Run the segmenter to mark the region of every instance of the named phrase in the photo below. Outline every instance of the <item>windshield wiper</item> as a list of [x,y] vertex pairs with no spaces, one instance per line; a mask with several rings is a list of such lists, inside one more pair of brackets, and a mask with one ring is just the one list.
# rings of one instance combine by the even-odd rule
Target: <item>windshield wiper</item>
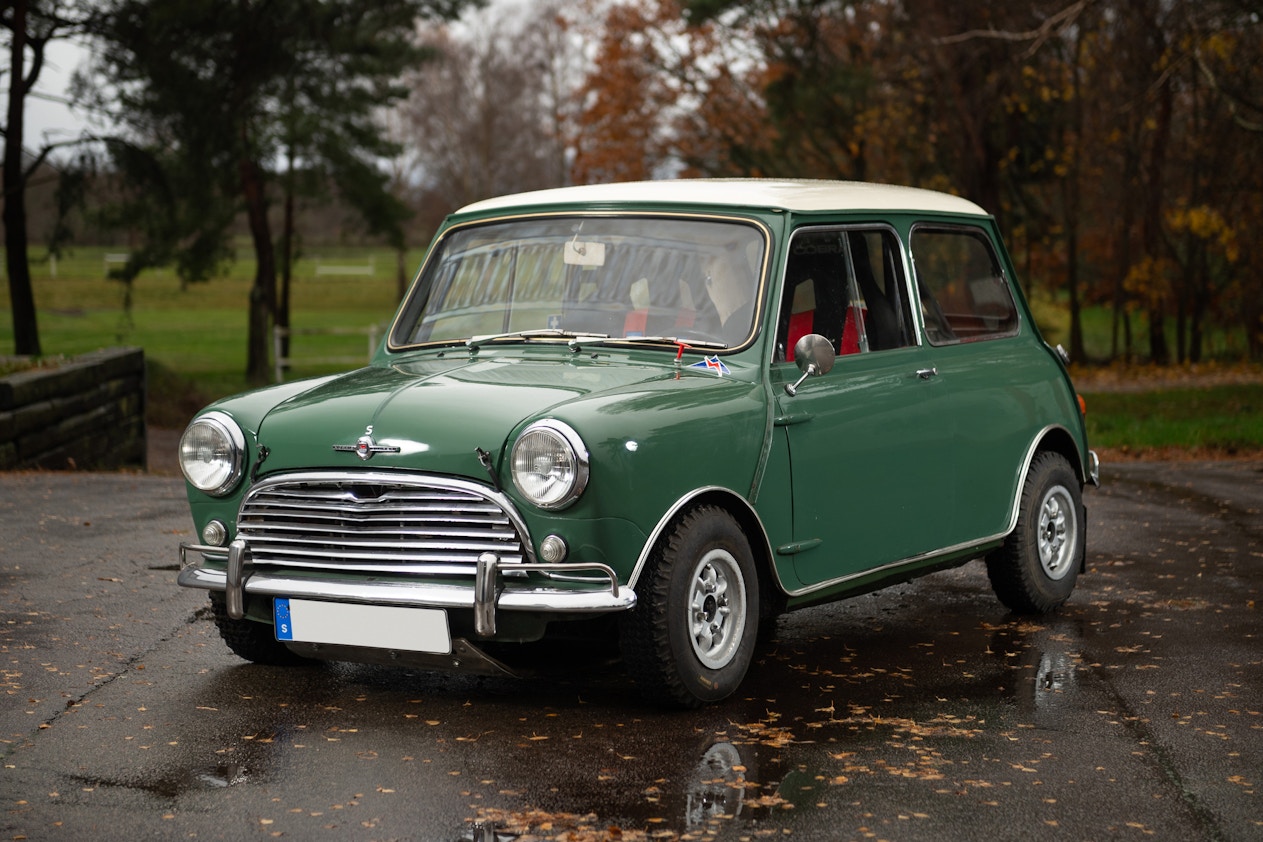
[[555,328],[536,329],[470,337],[464,344],[471,349],[476,349],[487,343],[508,340],[520,340],[527,341],[540,338],[591,339],[608,339],[608,334],[569,331]]
[[725,349],[729,347],[727,343],[713,340],[697,339],[683,339],[672,336],[627,336],[609,339],[610,342],[619,342],[657,344],[662,344],[692,348]]

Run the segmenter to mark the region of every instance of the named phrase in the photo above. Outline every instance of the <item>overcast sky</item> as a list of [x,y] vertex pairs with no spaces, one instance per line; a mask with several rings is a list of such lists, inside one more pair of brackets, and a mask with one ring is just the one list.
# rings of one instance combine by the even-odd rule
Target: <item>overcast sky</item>
[[[76,136],[87,123],[83,113],[75,114],[66,106],[38,95],[27,95],[24,117],[24,141],[27,148],[34,149],[43,145],[45,132],[50,133],[48,140],[63,140]],[[71,75],[80,62],[86,59],[87,53],[83,48],[64,39],[56,39],[48,43],[44,65],[34,92],[60,100],[67,99],[67,88]]]
[[[77,136],[87,125],[87,117],[82,111],[76,112],[58,101],[68,99],[67,89],[72,73],[89,56],[85,48],[66,39],[55,39],[47,45],[45,63],[34,91],[52,98],[48,100],[40,96],[28,96],[24,116],[24,145],[31,150],[38,149],[47,141],[67,140]],[[529,0],[491,0],[485,13],[491,15],[503,14],[516,15]]]

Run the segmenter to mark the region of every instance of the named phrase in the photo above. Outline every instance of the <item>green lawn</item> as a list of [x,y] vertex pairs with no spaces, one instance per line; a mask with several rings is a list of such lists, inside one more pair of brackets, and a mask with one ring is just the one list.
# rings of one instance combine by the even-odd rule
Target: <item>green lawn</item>
[[[31,255],[42,350],[46,356],[71,356],[106,346],[129,345],[144,347],[147,358],[159,368],[187,377],[207,400],[244,389],[247,331],[247,303],[254,270],[252,255],[243,250],[226,277],[183,287],[171,271],[145,273],[135,281],[130,315],[124,308],[124,285],[106,279],[107,255],[121,253],[111,249],[77,249],[71,257],[58,260],[55,274],[40,252]],[[361,333],[294,336],[290,378],[354,367],[367,359],[369,326],[384,326],[392,318],[397,301],[396,257],[388,250],[324,249],[297,263],[291,298],[291,322],[295,331],[318,329],[357,330]],[[0,353],[12,348],[12,318],[7,308],[0,311]],[[404,266],[409,281],[422,256],[420,252],[407,255]],[[353,274],[320,274],[319,267],[327,271],[356,267],[372,271]]]
[[1263,383],[1243,383],[1200,387],[1182,387],[1132,392],[1085,392],[1090,443],[1094,448],[1133,453],[1179,450],[1209,455],[1226,455],[1263,452]]

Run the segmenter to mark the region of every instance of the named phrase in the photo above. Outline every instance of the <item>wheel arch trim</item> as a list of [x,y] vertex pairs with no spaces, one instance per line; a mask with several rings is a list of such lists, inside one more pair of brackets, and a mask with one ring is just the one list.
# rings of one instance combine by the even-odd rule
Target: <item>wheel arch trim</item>
[[1081,489],[1091,478],[1086,474],[1083,457],[1080,453],[1072,435],[1063,425],[1049,425],[1042,430],[1032,439],[1018,473],[1013,495],[1008,523],[1000,536],[1008,536],[1016,527],[1020,512],[1021,500],[1032,465],[1037,455],[1044,451],[1056,453],[1065,458],[1075,475]]
[[707,502],[712,502],[735,517],[750,543],[750,549],[754,556],[761,581],[765,574],[781,594],[788,593],[774,563],[774,552],[764,526],[756,511],[747,499],[728,488],[720,486],[704,486],[689,491],[668,508],[649,535],[641,550],[633,570],[625,585],[634,590],[651,554],[659,544],[671,523],[684,511]]

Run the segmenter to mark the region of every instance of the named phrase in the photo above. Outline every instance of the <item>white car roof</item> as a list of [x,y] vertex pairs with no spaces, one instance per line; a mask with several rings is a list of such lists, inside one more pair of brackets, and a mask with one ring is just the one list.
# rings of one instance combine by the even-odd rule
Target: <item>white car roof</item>
[[587,185],[550,189],[507,195],[469,204],[459,211],[478,213],[532,205],[632,203],[715,205],[738,207],[762,207],[804,212],[837,210],[920,211],[988,215],[978,204],[953,195],[924,189],[863,182],[816,180],[732,179],[680,179]]

